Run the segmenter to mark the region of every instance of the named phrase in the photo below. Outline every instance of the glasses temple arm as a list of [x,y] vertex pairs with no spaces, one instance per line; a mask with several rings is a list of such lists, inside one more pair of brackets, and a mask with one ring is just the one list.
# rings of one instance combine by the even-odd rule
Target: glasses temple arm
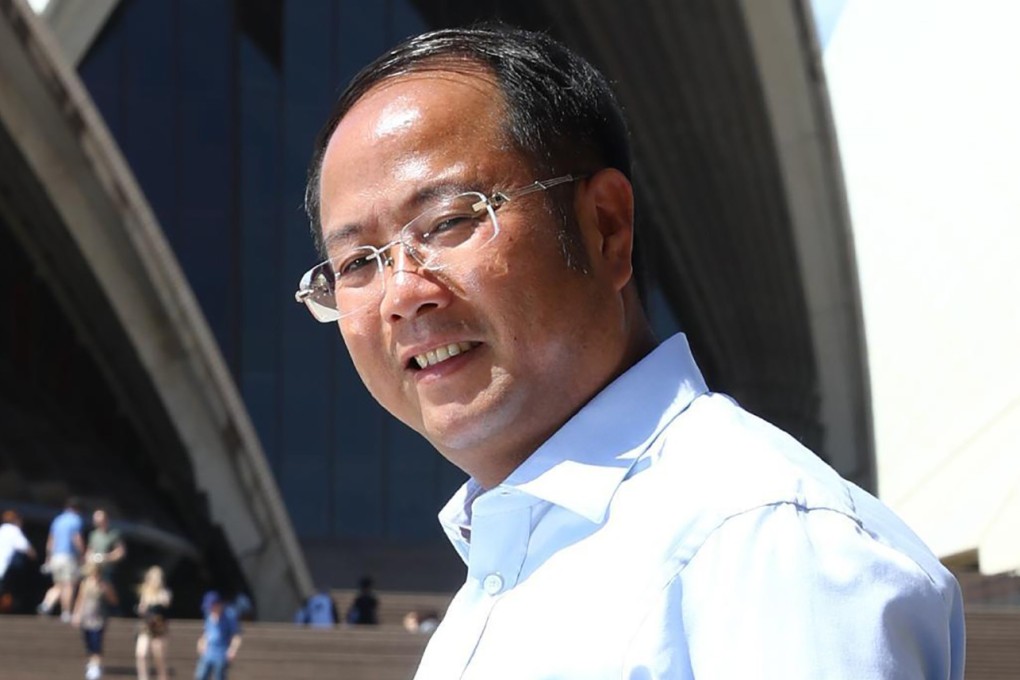
[[547,180],[536,181],[530,185],[508,192],[497,192],[492,198],[498,203],[506,202],[533,193],[547,190],[560,185],[573,182],[583,178],[585,175],[566,175]]

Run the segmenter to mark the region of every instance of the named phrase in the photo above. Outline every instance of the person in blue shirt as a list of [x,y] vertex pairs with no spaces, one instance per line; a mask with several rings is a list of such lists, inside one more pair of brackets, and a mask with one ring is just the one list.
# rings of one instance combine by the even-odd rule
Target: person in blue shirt
[[226,680],[229,667],[235,658],[242,642],[240,623],[235,611],[228,606],[217,591],[209,591],[203,598],[202,609],[205,615],[203,632],[197,643],[198,660],[195,672],[195,680]]
[[330,628],[336,625],[339,621],[338,611],[335,602],[326,589],[322,589],[310,596],[295,615],[295,623],[318,628]]
[[38,608],[40,613],[49,614],[58,598],[61,606],[61,619],[67,622],[71,621],[73,597],[80,575],[80,567],[85,551],[85,543],[82,535],[83,523],[81,515],[80,503],[77,498],[72,497],[67,500],[63,512],[56,517],[51,524],[46,546],[46,558],[45,567],[51,575],[54,584]]
[[[607,79],[593,65],[547,35],[500,26],[437,30],[405,40],[362,70],[340,96],[316,143],[306,189],[306,207],[323,260],[302,275],[296,296],[319,321],[336,323],[355,368],[373,398],[470,477],[439,514],[442,528],[467,567],[466,580],[431,637],[416,680],[574,678],[614,680],[815,679],[821,678],[962,680],[964,651],[963,611],[959,585],[920,539],[882,503],[845,479],[797,440],[706,386],[683,333],[659,342],[643,309],[634,271],[635,200],[627,125]],[[682,158],[688,148],[661,151]],[[687,254],[692,273],[702,265]]]

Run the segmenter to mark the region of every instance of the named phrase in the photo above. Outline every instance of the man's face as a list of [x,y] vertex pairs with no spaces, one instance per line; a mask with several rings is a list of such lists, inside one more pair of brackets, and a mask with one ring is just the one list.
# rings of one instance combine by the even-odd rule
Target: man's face
[[[340,319],[340,329],[359,374],[374,397],[395,416],[426,437],[443,455],[487,485],[500,481],[602,387],[621,360],[623,325],[618,283],[599,264],[597,238],[579,217],[585,248],[593,261],[585,274],[567,267],[556,235],[561,221],[551,206],[552,196],[539,192],[510,202],[497,212],[501,233],[475,254],[472,268],[448,275],[420,270],[398,247],[393,253],[397,266],[384,272],[386,289],[379,306]],[[450,185],[487,194],[514,189],[541,179],[503,137],[502,98],[487,76],[426,71],[387,81],[370,90],[345,116],[329,142],[322,167],[321,216],[326,245],[342,231],[356,231],[358,242],[377,246],[392,241],[401,227],[428,205],[415,198],[439,186]],[[422,370],[414,356],[454,345],[461,353]],[[587,189],[584,182],[551,190],[576,206]]]
[[99,510],[94,512],[93,517],[93,525],[101,529],[105,529],[106,527],[107,517],[104,511]]

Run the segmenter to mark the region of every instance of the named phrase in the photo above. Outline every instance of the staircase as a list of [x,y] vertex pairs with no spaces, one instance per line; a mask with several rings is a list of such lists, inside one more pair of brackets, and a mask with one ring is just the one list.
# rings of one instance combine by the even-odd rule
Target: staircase
[[[412,611],[433,611],[443,617],[452,598],[451,594],[440,594],[394,591],[375,592],[379,601],[378,612],[379,624],[401,624],[405,615]],[[334,589],[330,593],[336,603],[341,619],[358,595],[358,591],[351,589]]]
[[[243,629],[243,644],[231,671],[231,678],[245,680],[411,680],[427,641],[426,636],[408,633],[397,624],[341,628],[327,630],[303,628],[283,623],[247,623]],[[70,680],[84,678],[85,654],[80,632],[55,618],[28,616],[0,616],[0,678],[7,680]],[[104,648],[104,679],[135,678],[134,643],[137,620],[117,618],[109,621]],[[188,679],[193,677],[196,659],[195,644],[201,633],[201,622],[196,620],[172,621],[168,647],[168,665],[171,678]]]
[[1020,676],[1020,607],[1012,606],[1008,607],[980,606],[973,605],[966,608],[967,642],[966,675],[967,680],[1017,680]]
[[[411,680],[428,637],[408,633],[394,620],[406,604],[411,608],[421,608],[422,601],[408,593],[406,603],[388,593],[380,594],[380,603],[388,599],[395,604],[379,626],[345,627],[328,630],[302,628],[286,623],[246,623],[241,650],[230,677],[239,680]],[[0,616],[0,677],[4,680],[57,680],[83,678],[85,655],[79,632],[56,619],[31,616]],[[1020,607],[970,607],[968,611],[967,680],[1015,680],[1020,677]],[[134,678],[134,634],[137,623],[134,619],[112,619],[107,629],[104,679]],[[168,655],[171,679],[191,679],[196,661],[195,643],[201,632],[201,621],[172,621]]]

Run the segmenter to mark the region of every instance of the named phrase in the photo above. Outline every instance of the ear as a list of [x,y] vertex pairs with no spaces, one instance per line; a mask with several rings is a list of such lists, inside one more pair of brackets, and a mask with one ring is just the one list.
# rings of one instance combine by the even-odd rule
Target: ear
[[609,276],[616,290],[622,290],[632,278],[633,270],[632,260],[634,224],[633,190],[630,182],[623,173],[613,168],[606,168],[595,173],[584,182],[577,196],[577,213],[588,248],[593,267]]

